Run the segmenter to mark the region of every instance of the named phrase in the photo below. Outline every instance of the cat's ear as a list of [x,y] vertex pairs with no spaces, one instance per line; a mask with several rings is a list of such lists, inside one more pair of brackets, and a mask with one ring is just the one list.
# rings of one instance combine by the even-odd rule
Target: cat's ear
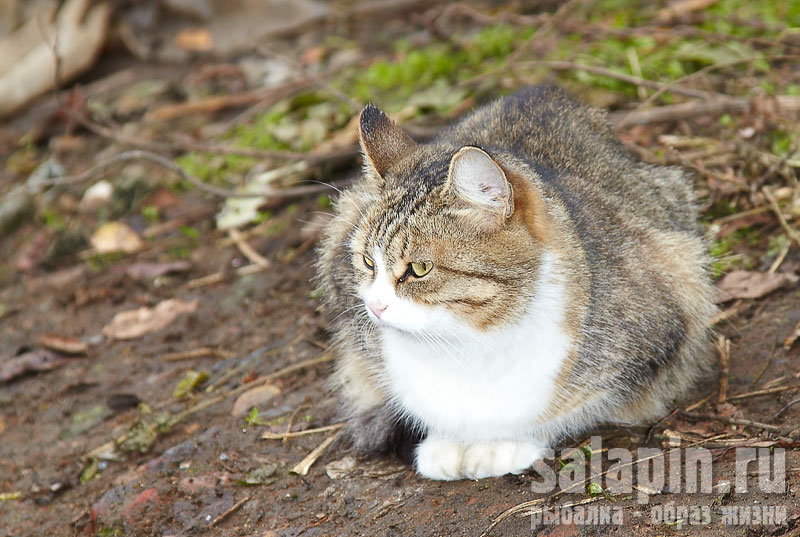
[[500,224],[513,214],[513,191],[504,171],[487,153],[476,147],[467,146],[460,149],[452,158],[450,163],[447,181],[447,187],[453,195],[466,202],[474,209],[478,210],[482,220],[487,224]]
[[413,150],[416,144],[404,130],[393,122],[381,111],[369,103],[361,112],[359,124],[359,139],[365,157],[369,165],[382,177],[393,164],[403,156]]

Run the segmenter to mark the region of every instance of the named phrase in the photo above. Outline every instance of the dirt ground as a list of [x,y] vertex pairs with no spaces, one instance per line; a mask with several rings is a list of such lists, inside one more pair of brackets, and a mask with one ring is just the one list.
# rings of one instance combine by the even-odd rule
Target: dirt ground
[[[800,248],[787,247],[778,272],[792,283],[724,303],[719,325],[723,387],[716,380],[698,388],[694,399],[649,429],[603,429],[603,447],[665,447],[671,437],[712,450],[714,491],[702,494],[640,489],[624,495],[581,488],[574,494],[533,493],[536,472],[477,481],[435,482],[422,479],[394,456],[360,458],[338,439],[322,450],[304,476],[295,467],[328,439],[336,439],[335,428],[282,439],[263,439],[263,433],[301,432],[336,424],[338,407],[325,382],[332,368],[326,329],[330,321],[314,291],[314,224],[328,207],[319,193],[270,201],[268,219],[243,227],[242,237],[215,228],[214,217],[223,201],[196,190],[168,183],[168,171],[139,162],[118,166],[104,177],[142,179],[120,195],[128,200],[117,216],[145,240],[135,252],[98,256],[85,240],[106,218],[76,209],[89,182],[37,198],[27,219],[2,237],[0,275],[0,537],[69,535],[392,536],[569,535],[741,535],[794,536],[800,535],[800,409],[800,342],[783,344],[800,325],[800,292],[791,276],[800,274]],[[57,156],[74,174],[125,146],[58,115],[56,98],[48,95],[3,125],[4,198],[47,158]],[[139,80],[161,78],[177,84],[207,65],[200,61],[175,67],[110,55],[81,82],[90,90],[106,80],[118,95]],[[780,492],[759,492],[752,472],[747,493],[725,492],[721,484],[734,479],[736,449],[747,446],[785,452],[785,485]],[[620,510],[622,524],[534,524],[529,510],[498,519],[511,508],[538,499],[529,509],[556,508],[578,502]],[[127,340],[112,336],[107,327],[118,313],[158,305],[171,299],[183,301],[190,311]],[[780,232],[782,226],[764,210],[753,217],[763,236],[732,245],[726,255],[750,257],[763,274],[776,257],[768,252],[768,234]],[[775,524],[727,524],[723,515],[729,507],[774,506],[786,514]],[[169,130],[199,133],[209,114],[169,124],[139,124],[136,136],[146,138]],[[659,134],[685,133],[686,124],[672,122],[645,132],[634,127],[619,133],[624,140],[655,140]],[[672,505],[709,509],[707,520],[655,519]],[[344,181],[358,171],[359,161],[351,157],[326,169],[320,179]],[[304,38],[277,42],[276,46],[313,48],[333,30],[317,27]],[[431,24],[419,22],[427,11],[416,5],[395,32],[430,31]],[[205,376],[183,396],[174,394],[193,371]],[[215,122],[230,124],[241,110],[213,115]],[[564,442],[567,448],[586,444],[588,434]],[[698,131],[713,137],[718,126],[699,125]],[[177,260],[183,262],[164,273],[151,272]],[[698,189],[708,193],[707,176],[698,176]],[[158,207],[158,219],[149,218],[143,207]],[[34,141],[23,146],[18,137],[34,132]],[[64,237],[84,236],[75,247]],[[362,39],[364,27],[348,29]]]

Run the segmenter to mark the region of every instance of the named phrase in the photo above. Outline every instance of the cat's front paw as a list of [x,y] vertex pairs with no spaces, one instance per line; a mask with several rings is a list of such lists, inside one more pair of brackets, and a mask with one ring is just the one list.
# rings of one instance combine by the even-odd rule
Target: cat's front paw
[[433,437],[425,440],[416,450],[416,467],[418,472],[425,477],[438,480],[477,479],[504,475],[511,473],[518,474],[529,468],[533,463],[546,455],[547,450],[539,444],[530,442],[508,441],[498,441],[472,444],[468,445],[446,439]]

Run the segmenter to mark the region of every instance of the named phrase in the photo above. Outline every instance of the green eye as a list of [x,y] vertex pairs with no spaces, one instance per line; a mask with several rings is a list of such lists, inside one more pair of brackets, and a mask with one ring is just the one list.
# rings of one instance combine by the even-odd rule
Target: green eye
[[363,256],[363,261],[365,265],[369,270],[374,271],[374,263],[368,256],[364,255]]
[[410,262],[411,271],[415,277],[420,278],[424,276],[430,272],[433,267],[433,263],[428,261],[424,261],[420,262]]

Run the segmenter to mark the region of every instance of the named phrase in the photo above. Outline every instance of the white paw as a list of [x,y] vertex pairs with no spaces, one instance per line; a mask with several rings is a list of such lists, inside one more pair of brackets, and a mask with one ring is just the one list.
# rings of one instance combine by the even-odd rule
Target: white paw
[[432,437],[422,442],[416,450],[416,459],[417,471],[425,477],[438,480],[477,479],[504,475],[510,473],[518,474],[529,468],[533,463],[546,455],[547,450],[537,443],[512,441],[498,441],[472,444],[468,445],[440,438]]
[[509,474],[520,474],[532,466],[534,462],[545,456],[546,450],[539,445],[527,442],[507,441],[497,441],[470,445],[464,452],[462,468],[464,477],[475,479],[498,476]]
[[422,442],[416,449],[416,468],[418,473],[427,478],[438,480],[456,480],[462,478],[461,471],[461,464],[465,447],[462,444],[441,438],[429,437]]

